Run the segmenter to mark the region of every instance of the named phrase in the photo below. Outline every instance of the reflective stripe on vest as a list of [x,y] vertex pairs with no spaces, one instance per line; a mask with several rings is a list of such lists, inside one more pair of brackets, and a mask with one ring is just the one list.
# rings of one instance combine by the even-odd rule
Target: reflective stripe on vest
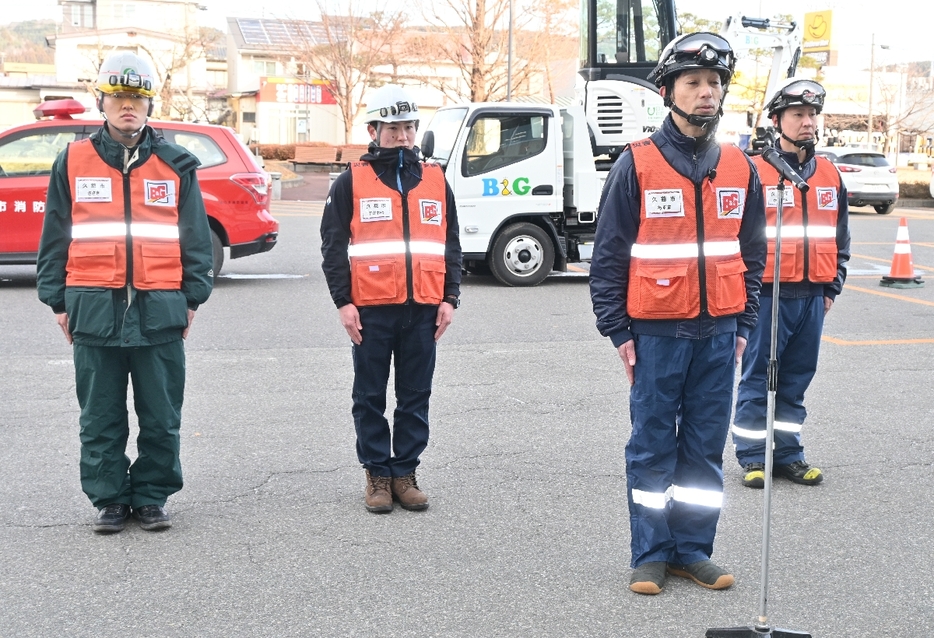
[[706,178],[698,186],[671,167],[651,139],[632,143],[631,148],[641,195],[639,228],[636,240],[632,246],[626,310],[631,317],[639,319],[685,319],[697,317],[703,311],[715,317],[739,314],[746,306],[745,268],[738,238],[751,171],[743,152],[731,145],[722,145],[715,181]]
[[664,509],[671,499],[683,503],[721,509],[723,496],[722,491],[708,490],[697,488],[690,488],[674,485],[664,492],[651,492],[635,489],[631,490],[633,502],[651,509]]
[[404,199],[398,191],[385,185],[367,162],[352,162],[351,166],[353,189],[353,212],[350,226],[351,238],[348,251],[351,267],[351,301],[358,306],[401,304],[410,299],[421,304],[439,304],[443,298],[446,269],[445,259],[447,230],[446,187],[444,174],[437,165],[422,165],[422,180]]
[[[125,223],[81,223],[72,226],[72,239],[84,239],[110,237],[125,237],[127,233]],[[179,237],[178,225],[142,223],[130,223],[130,235],[136,237],[175,239]]]
[[[782,248],[780,282],[801,282],[806,280],[815,283],[828,283],[834,281],[837,275],[837,261],[836,228],[839,210],[840,177],[836,167],[826,158],[817,156],[815,174],[807,181],[810,187],[805,195],[790,186],[786,187],[782,212]],[[774,281],[774,264],[777,212],[777,194],[778,172],[756,155],[753,159],[763,185],[767,226],[768,255],[762,282],[769,283]]]
[[[67,168],[72,204],[72,238],[68,254],[66,286],[117,288],[127,285],[127,273],[132,271],[132,285],[139,290],[177,290],[181,288],[182,269],[178,222],[180,179],[171,167],[154,153],[142,164],[130,169],[129,178],[125,181],[123,173],[102,160],[90,139],[69,144]],[[132,259],[128,261],[128,247],[132,247]],[[90,185],[96,190],[91,196],[87,190]],[[129,197],[123,188],[129,183]]]

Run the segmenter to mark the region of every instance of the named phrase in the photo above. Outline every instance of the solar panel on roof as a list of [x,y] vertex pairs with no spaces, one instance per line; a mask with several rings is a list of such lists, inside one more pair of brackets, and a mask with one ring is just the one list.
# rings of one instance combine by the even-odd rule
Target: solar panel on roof
[[262,21],[258,19],[236,19],[245,43],[253,45],[263,45],[270,44],[270,41],[263,26]]

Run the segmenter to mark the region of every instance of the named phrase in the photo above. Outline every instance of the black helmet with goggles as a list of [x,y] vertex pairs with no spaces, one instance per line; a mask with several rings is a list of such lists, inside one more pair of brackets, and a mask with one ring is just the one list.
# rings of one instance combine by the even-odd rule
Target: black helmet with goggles
[[795,105],[812,106],[816,109],[816,113],[820,114],[823,108],[826,92],[823,86],[814,80],[792,78],[779,88],[766,106],[769,118],[780,113],[787,108]]
[[698,32],[683,35],[671,41],[664,49],[657,65],[648,76],[649,80],[653,81],[657,87],[661,87],[675,75],[687,70],[700,69],[712,69],[719,73],[724,87],[731,80],[735,66],[735,55],[728,41],[719,35],[708,32]]

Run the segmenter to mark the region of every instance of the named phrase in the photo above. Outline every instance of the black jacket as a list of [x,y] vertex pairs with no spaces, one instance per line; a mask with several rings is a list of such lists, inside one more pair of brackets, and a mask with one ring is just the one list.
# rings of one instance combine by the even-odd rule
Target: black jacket
[[[764,207],[761,187],[756,170],[750,160],[750,176],[739,236],[742,257],[747,268],[745,275],[747,300],[744,311],[737,316],[715,318],[705,313],[694,319],[682,320],[647,320],[631,319],[627,311],[627,300],[631,246],[636,240],[640,222],[642,192],[637,179],[631,150],[627,149],[619,158],[611,170],[603,190],[590,274],[591,297],[598,330],[618,347],[632,338],[632,333],[689,338],[703,338],[734,331],[741,337],[747,337],[756,324],[762,275],[767,253]],[[669,115],[658,132],[651,136],[666,161],[678,172],[697,184],[708,178],[720,159],[720,147],[711,134],[703,138],[692,138],[681,133]]]
[[[340,174],[333,184],[326,201],[320,229],[322,244],[321,248],[323,259],[322,266],[332,299],[338,308],[351,303],[351,274],[348,253],[351,220],[353,212],[353,187],[352,172],[347,170]],[[422,165],[418,159],[418,149],[412,150],[400,148],[381,148],[371,144],[368,152],[360,159],[371,164],[381,181],[387,186],[400,192],[403,198],[420,183],[422,176]],[[446,199],[447,231],[445,254],[446,270],[444,296],[460,296],[462,253],[460,244],[455,200],[450,185],[446,183]]]

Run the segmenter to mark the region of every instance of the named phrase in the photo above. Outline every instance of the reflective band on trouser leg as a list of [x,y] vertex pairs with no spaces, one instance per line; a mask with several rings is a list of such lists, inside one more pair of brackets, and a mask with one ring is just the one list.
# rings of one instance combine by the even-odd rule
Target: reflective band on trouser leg
[[648,508],[655,509],[664,509],[671,497],[671,488],[665,492],[651,492],[635,489],[631,490],[633,502]]
[[130,224],[130,232],[133,237],[140,237],[166,239],[179,239],[178,225],[168,224],[146,223],[134,222]]
[[674,500],[683,503],[708,507],[713,508],[721,508],[723,495],[721,491],[710,490],[695,488],[688,488],[675,485],[672,491]]
[[[766,439],[766,430],[751,430],[733,425],[732,432],[735,436],[749,439],[762,440]],[[775,421],[773,425],[775,431],[780,431],[792,433],[800,433],[803,425],[789,422]]]
[[406,246],[404,241],[387,241],[383,242],[372,242],[348,245],[348,257],[361,257],[396,254],[405,254],[406,250]]
[[115,222],[107,222],[105,223],[90,223],[76,224],[72,226],[72,239],[85,239],[109,237],[123,237],[127,235],[126,224]]

